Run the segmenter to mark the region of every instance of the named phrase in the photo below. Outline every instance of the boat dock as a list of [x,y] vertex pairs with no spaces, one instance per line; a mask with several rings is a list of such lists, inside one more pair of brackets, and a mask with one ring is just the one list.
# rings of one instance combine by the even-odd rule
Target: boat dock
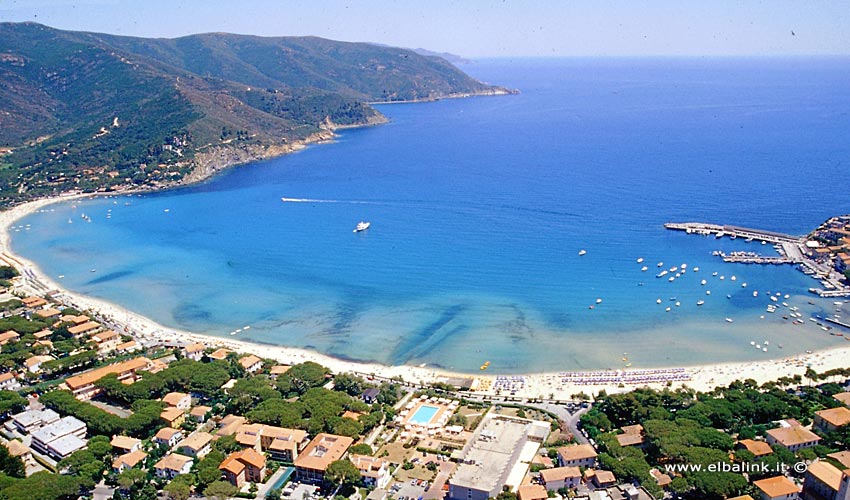
[[729,225],[720,225],[707,223],[689,222],[687,223],[665,223],[664,228],[672,230],[680,230],[692,234],[708,235],[713,234],[718,237],[727,236],[768,242],[773,243],[789,243],[798,244],[803,243],[804,239],[803,237],[768,231]]
[[730,254],[725,254],[721,252],[717,254],[721,256],[724,262],[751,264],[770,264],[774,265],[791,264],[799,263],[800,262],[787,256],[764,256],[749,252],[734,252]]
[[828,318],[824,318],[824,321],[837,325],[838,325],[847,329],[850,330],[850,324],[845,323],[833,318],[827,317]]

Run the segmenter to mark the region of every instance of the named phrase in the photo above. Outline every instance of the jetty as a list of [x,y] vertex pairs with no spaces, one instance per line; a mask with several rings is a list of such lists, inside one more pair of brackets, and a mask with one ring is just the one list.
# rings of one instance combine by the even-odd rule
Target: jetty
[[769,231],[730,225],[720,225],[707,223],[691,222],[685,223],[665,223],[664,228],[671,230],[680,230],[692,234],[709,235],[713,234],[718,237],[727,236],[768,242],[773,243],[784,243],[801,244],[805,241],[804,237]]
[[741,238],[747,241],[771,242],[779,254],[774,256],[761,255],[754,252],[737,251],[728,253],[715,251],[714,255],[722,258],[724,262],[733,263],[771,265],[798,264],[801,271],[820,281],[823,288],[810,288],[809,291],[824,298],[850,296],[850,288],[842,282],[843,276],[835,271],[828,263],[818,262],[815,258],[811,257],[806,249],[807,236],[797,236],[776,232],[731,225],[726,225],[698,222],[688,222],[682,223],[668,222],[663,225],[668,230],[682,231],[691,234],[707,236],[714,235],[717,239],[727,236],[733,239]]

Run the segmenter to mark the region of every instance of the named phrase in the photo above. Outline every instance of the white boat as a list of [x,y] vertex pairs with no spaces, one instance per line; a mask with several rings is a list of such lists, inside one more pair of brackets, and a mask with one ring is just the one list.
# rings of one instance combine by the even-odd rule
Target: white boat
[[704,279],[702,280],[701,280],[700,284],[702,285],[706,285],[707,283],[708,282]]
[[699,267],[694,267],[692,270],[692,272],[697,272],[699,271]]
[[662,302],[662,301],[659,297],[656,301],[657,304],[661,304]]
[[666,312],[670,312],[671,311],[671,307],[667,307],[665,310]]
[[601,298],[597,298],[596,300],[596,304],[601,304],[603,300]]
[[680,307],[681,306],[681,302],[677,301],[675,304],[676,307]]
[[732,275],[730,278],[731,281],[736,281],[736,279],[737,279],[735,275]]
[[721,280],[725,280],[725,276],[722,275],[718,278]]
[[676,279],[675,276],[671,276],[668,280],[669,282],[673,282]]
[[711,291],[709,290],[707,290],[706,293],[706,295],[711,295]]
[[696,302],[697,306],[701,306],[704,305],[705,301],[704,300],[700,300]]
[[370,222],[360,221],[356,226],[354,230],[352,231],[355,233],[364,231],[368,229],[369,229],[371,223]]
[[750,344],[751,346],[755,346],[755,341],[751,341]]
[[648,267],[647,266],[643,266],[641,269],[642,272],[644,272],[648,270]]
[[587,253],[586,250],[582,249],[578,252],[579,257],[580,256],[582,256],[586,254]]
[[762,348],[763,353],[764,352],[767,352],[768,351],[767,347],[766,347]]
[[726,319],[725,317],[725,321],[729,323],[732,323],[733,321],[732,319],[727,317]]
[[717,276],[718,274],[717,272],[713,272],[712,275],[713,276]]
[[758,291],[753,291],[753,297],[758,297]]
[[644,260],[641,256],[640,258],[638,258],[636,262],[639,263],[639,264],[644,262]]
[[746,288],[747,287],[747,283],[742,283],[741,286],[742,288]]

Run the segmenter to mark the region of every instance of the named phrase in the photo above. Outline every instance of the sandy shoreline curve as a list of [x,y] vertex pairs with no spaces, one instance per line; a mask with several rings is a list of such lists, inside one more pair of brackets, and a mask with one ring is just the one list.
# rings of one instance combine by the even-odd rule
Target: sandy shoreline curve
[[[675,368],[585,371],[567,376],[562,372],[531,373],[524,375],[473,374],[452,372],[429,367],[400,365],[396,366],[344,360],[305,349],[256,343],[193,333],[166,327],[148,318],[107,301],[68,291],[47,276],[32,262],[12,252],[9,230],[16,221],[53,203],[106,195],[120,196],[129,193],[106,193],[102,195],[89,193],[50,197],[21,204],[0,213],[0,264],[15,266],[24,277],[17,289],[24,293],[42,295],[51,289],[59,292],[54,298],[61,303],[83,310],[124,329],[142,342],[192,343],[201,342],[209,346],[218,346],[290,364],[313,361],[327,367],[334,373],[350,372],[383,378],[401,377],[404,381],[421,384],[445,381],[450,378],[475,379],[478,393],[508,395],[517,399],[536,398],[567,401],[580,392],[592,397],[602,389],[609,393],[626,391],[643,386],[658,388],[669,386],[673,388],[685,386],[706,392],[718,386],[724,386],[736,380],[751,379],[762,383],[796,375],[803,376],[808,367],[818,372],[850,366],[850,345],[765,361],[716,363]],[[646,382],[644,376],[664,379],[669,374],[671,380]]]

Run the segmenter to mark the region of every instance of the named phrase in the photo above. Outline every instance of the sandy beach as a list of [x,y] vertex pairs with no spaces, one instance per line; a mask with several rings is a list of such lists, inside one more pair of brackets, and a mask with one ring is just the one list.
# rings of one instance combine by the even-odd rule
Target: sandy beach
[[0,213],[0,260],[17,268],[24,275],[17,289],[23,293],[43,295],[48,290],[57,290],[56,299],[65,304],[86,311],[110,323],[123,327],[141,341],[158,341],[174,343],[202,342],[210,346],[219,346],[276,360],[288,364],[313,361],[326,366],[336,373],[351,372],[388,378],[399,377],[408,382],[421,383],[443,381],[450,377],[477,378],[478,391],[482,393],[508,395],[518,398],[572,399],[573,394],[583,393],[591,396],[603,389],[609,393],[626,391],[642,385],[658,388],[668,386],[674,387],[687,386],[703,392],[747,377],[762,383],[786,376],[803,375],[808,367],[818,372],[850,366],[850,342],[844,347],[764,361],[724,363],[653,370],[646,369],[610,372],[554,373],[531,373],[524,375],[466,374],[413,366],[388,366],[375,363],[362,363],[342,360],[304,349],[267,345],[196,334],[165,327],[146,317],[105,301],[69,292],[41,272],[35,264],[13,253],[10,247],[9,228],[15,221],[52,203],[89,197],[93,195],[74,195],[39,200],[19,205]]

